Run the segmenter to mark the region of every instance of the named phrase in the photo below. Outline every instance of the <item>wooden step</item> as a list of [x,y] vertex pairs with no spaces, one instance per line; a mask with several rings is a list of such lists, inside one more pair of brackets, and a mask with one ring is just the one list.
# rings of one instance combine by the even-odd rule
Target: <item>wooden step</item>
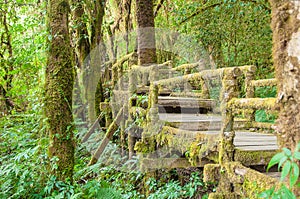
[[[176,128],[179,128],[184,130],[195,131],[216,130],[220,130],[222,126],[222,119],[221,115],[215,114],[196,114],[180,113],[182,114],[174,113],[159,113],[159,116],[160,120],[164,121],[166,125]],[[240,119],[236,119],[234,124],[234,128],[237,129],[245,129],[249,128],[249,124],[248,120]]]
[[197,108],[201,107],[202,108],[206,108],[211,109],[216,106],[216,104],[215,100],[209,99],[187,98],[189,97],[175,97],[163,96],[159,96],[158,99],[158,104],[162,106],[178,107],[187,108]]
[[[190,131],[164,126],[163,131],[168,135],[173,135],[173,140],[171,137],[167,145],[161,145],[156,155],[152,156],[152,158],[143,158],[142,163],[144,169],[181,168],[185,168],[194,167],[186,158],[182,158],[182,156],[177,158],[165,158],[165,156],[161,156],[154,158],[158,154],[162,154],[164,148],[172,151],[173,155],[179,154],[183,155],[182,150],[188,150],[191,143],[195,143],[197,136],[207,136],[207,140],[215,140],[216,144],[218,144],[220,137],[220,131]],[[234,161],[239,162],[246,166],[266,166],[270,160],[277,152],[278,147],[276,143],[276,137],[272,135],[246,131],[237,131],[235,136],[234,143],[236,145],[234,153]],[[199,161],[196,165],[196,167],[202,167],[206,164],[213,163],[209,160],[205,158]]]
[[244,131],[237,131],[236,134],[234,141],[234,144],[236,148],[244,151],[274,151],[278,150],[277,139],[276,135],[270,134],[266,134],[254,132]]
[[[243,131],[236,131],[235,134],[234,142],[235,148],[239,151],[245,152],[246,153],[250,151],[254,151],[258,153],[266,151],[271,151],[272,153],[278,150],[277,139],[275,135],[269,134],[264,134],[255,132]],[[197,131],[191,131],[174,128],[165,126],[163,129],[166,133],[173,135],[174,135],[174,139],[180,139],[183,143],[184,139],[188,139],[187,141],[189,142],[193,140],[198,134],[202,136],[207,136],[208,139],[215,139],[216,143],[219,141],[220,131],[220,130]],[[174,148],[177,146],[173,146]]]

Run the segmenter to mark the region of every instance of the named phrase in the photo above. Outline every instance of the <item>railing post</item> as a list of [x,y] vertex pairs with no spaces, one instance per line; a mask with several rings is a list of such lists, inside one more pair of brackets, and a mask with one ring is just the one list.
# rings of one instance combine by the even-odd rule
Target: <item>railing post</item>
[[117,68],[117,76],[118,80],[117,78],[118,82],[118,88],[119,90],[123,90],[123,83],[122,79],[123,71],[123,65],[119,65]]
[[228,102],[233,98],[238,97],[239,92],[238,91],[238,86],[237,77],[241,75],[241,70],[237,68],[235,68],[228,71],[224,70],[224,75],[222,81],[221,102],[221,110],[223,121],[221,132],[221,140],[219,152],[219,161],[220,165],[222,165],[226,162],[231,161],[233,161],[234,146],[233,141],[234,141],[235,133],[233,129],[233,125],[234,121],[233,114],[231,108],[232,107],[228,107]]
[[[136,92],[137,86],[137,74],[138,72],[136,68],[131,68],[129,72],[129,84],[128,89],[129,95],[129,100],[128,104],[127,109],[128,118],[126,123],[126,127],[133,124],[133,121],[134,123],[131,113],[130,115],[130,111],[133,105],[132,104],[133,100],[132,97],[135,92]],[[134,133],[132,129],[129,129],[128,132],[128,145],[129,155],[129,159],[131,159],[134,153],[134,149],[135,141],[136,141]]]
[[200,80],[201,92],[204,99],[209,99],[210,98],[209,94],[209,90],[203,77],[201,75]]
[[148,108],[147,123],[150,124],[157,122],[159,118],[158,113],[158,92],[159,88],[157,84],[155,82],[150,85],[149,99],[148,102]]
[[112,86],[113,88],[116,84],[118,80],[118,68],[115,66],[113,66],[112,69]]
[[[246,71],[245,78],[246,96],[246,98],[254,98],[255,96],[255,89],[253,85],[252,87],[251,81],[255,79],[256,66],[249,66],[248,70]],[[251,124],[254,120],[255,122],[255,111],[254,109],[250,109],[246,112],[246,116],[249,120]]]

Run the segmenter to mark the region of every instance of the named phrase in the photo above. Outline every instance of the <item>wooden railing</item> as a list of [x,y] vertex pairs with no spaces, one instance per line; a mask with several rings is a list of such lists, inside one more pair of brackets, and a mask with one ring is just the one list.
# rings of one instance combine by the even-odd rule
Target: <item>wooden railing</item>
[[256,68],[255,66],[243,66],[241,67],[236,67],[224,68],[213,70],[204,70],[200,72],[192,74],[152,82],[150,87],[149,94],[149,100],[147,118],[147,126],[150,127],[143,132],[142,138],[142,142],[150,144],[153,139],[151,141],[151,133],[157,133],[155,130],[160,128],[156,126],[161,124],[158,123],[159,120],[158,115],[158,102],[159,90],[165,88],[172,88],[181,84],[185,84],[188,82],[194,83],[192,84],[198,83],[200,88],[199,92],[204,99],[209,99],[210,96],[208,87],[204,79],[216,78],[220,78],[222,82],[222,89],[220,93],[221,108],[221,112],[223,119],[223,126],[221,132],[221,137],[222,139],[220,147],[220,157],[223,157],[218,161],[223,161],[223,159],[232,160],[233,153],[234,149],[233,141],[234,137],[233,124],[233,117],[232,113],[227,110],[228,105],[231,99],[238,97],[240,93],[239,88],[238,82],[238,78],[244,74],[245,84],[246,85],[250,86],[250,82],[253,81]]

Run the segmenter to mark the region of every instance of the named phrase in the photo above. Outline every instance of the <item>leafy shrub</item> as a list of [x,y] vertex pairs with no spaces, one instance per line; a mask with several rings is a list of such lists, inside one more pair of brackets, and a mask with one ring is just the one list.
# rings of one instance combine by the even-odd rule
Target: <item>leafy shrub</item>
[[[282,149],[283,151],[275,155],[270,161],[268,165],[267,170],[271,168],[273,166],[277,164],[278,166],[278,170],[282,169],[281,170],[281,176],[280,180],[281,184],[280,188],[276,191],[274,186],[272,189],[267,190],[259,195],[260,198],[268,198],[277,199],[283,198],[296,199],[296,197],[292,190],[296,187],[300,188],[299,177],[299,167],[297,163],[300,159],[300,143],[299,143],[294,153],[289,149],[285,148]],[[289,188],[285,185],[284,181],[288,176],[289,182]]]

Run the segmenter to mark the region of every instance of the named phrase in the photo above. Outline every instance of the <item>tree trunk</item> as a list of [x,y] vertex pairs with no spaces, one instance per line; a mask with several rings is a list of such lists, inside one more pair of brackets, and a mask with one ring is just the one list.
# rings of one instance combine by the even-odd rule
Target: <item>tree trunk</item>
[[49,42],[49,48],[46,72],[45,95],[45,114],[47,118],[50,141],[49,150],[49,157],[54,160],[58,158],[55,162],[51,163],[57,165],[57,169],[51,170],[52,174],[56,175],[57,179],[63,181],[72,180],[74,161],[74,152],[73,129],[72,104],[72,95],[74,80],[74,70],[72,60],[72,50],[70,44],[68,21],[68,15],[70,10],[68,1],[64,0],[49,0],[48,9],[48,20],[49,22],[48,26],[50,31],[51,38]]
[[272,7],[272,18],[273,40],[273,56],[276,73],[276,77],[278,80],[278,106],[280,113],[277,121],[276,122],[276,131],[278,134],[278,138],[280,147],[286,147],[294,150],[300,139],[300,89],[299,83],[300,81],[300,13],[299,11],[300,1],[294,1],[270,0]]
[[82,69],[84,62],[90,51],[90,44],[89,40],[88,35],[87,25],[84,20],[84,4],[82,0],[73,0],[73,5],[75,8],[74,12],[72,13],[75,26],[76,42],[76,52],[78,59],[78,67]]
[[[105,46],[100,44],[102,37],[102,25],[106,0],[86,1],[77,0],[73,0],[73,4],[75,7],[73,14],[74,23],[76,24],[76,49],[78,61],[78,65],[81,66],[80,68],[82,76],[82,81],[84,85],[84,91],[79,92],[85,96],[80,96],[83,98],[84,104],[87,108],[87,113],[90,125],[91,123],[92,125],[97,118],[97,114],[99,107],[96,94],[97,95],[103,96],[102,90],[97,90],[97,85],[101,86],[98,88],[102,88],[103,80],[98,78],[101,76],[101,69],[99,66],[104,63]],[[85,10],[89,19],[89,22],[85,22],[84,17],[84,12]],[[88,32],[88,26],[91,29]]]
[[156,63],[157,57],[156,59],[155,37],[154,21],[153,6],[153,0],[136,0],[136,11],[138,30],[138,59],[139,65],[148,65],[154,63]]
[[9,28],[9,21],[7,18],[7,11],[4,11],[2,15],[0,17],[0,22],[1,28],[5,31],[1,32],[0,39],[1,37],[0,46],[0,68],[2,68],[4,73],[3,77],[3,81],[0,86],[0,113],[1,111],[0,117],[5,115],[9,113],[11,109],[15,106],[11,99],[10,98],[8,93],[12,89],[13,73],[12,73],[14,69],[13,64],[13,49],[11,39],[11,31]]

